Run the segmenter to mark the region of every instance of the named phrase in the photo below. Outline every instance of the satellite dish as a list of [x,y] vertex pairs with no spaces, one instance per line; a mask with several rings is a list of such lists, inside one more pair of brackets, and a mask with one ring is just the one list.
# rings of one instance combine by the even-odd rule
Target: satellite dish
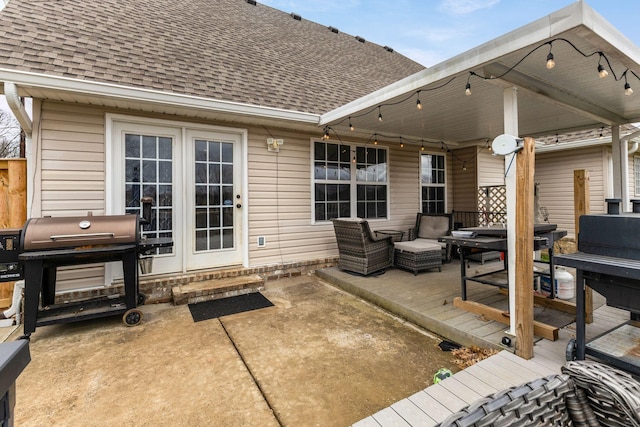
[[492,149],[495,154],[502,155],[507,155],[519,151],[522,147],[518,145],[524,140],[508,134],[501,134],[493,140],[492,145]]

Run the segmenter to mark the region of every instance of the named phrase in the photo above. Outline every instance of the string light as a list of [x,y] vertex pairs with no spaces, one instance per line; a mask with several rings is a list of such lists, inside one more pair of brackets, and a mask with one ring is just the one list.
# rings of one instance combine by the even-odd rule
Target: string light
[[633,90],[627,80],[627,72],[626,70],[623,74],[625,80],[624,89],[624,94],[627,96],[629,96],[633,94]]
[[471,72],[469,75],[465,88],[465,94],[466,96],[470,96],[472,94],[470,80],[471,76],[475,74],[476,73]]
[[[555,67],[555,60],[552,50],[552,43],[559,41],[563,42],[571,46],[574,50],[585,58],[588,58],[595,55],[599,55],[597,70],[599,78],[606,78],[609,74],[613,75],[615,81],[621,81],[624,77],[624,94],[628,96],[633,94],[633,90],[628,80],[628,73],[630,73],[640,81],[640,76],[632,70],[627,68],[620,74],[616,73],[605,53],[601,51],[595,51],[591,53],[586,53],[582,51],[574,44],[570,41],[564,38],[556,38],[541,44],[534,48],[526,54],[518,61],[499,75],[484,76],[480,75],[473,71],[469,71],[469,75],[465,87],[465,95],[469,96],[472,95],[471,84],[471,77],[474,76],[484,80],[491,80],[500,79],[517,68],[523,61],[539,49],[549,44],[549,51],[547,55],[546,68],[551,69]],[[420,98],[420,91],[431,91],[439,89],[449,85],[460,76],[452,76],[450,79],[436,87],[431,87],[423,88],[397,101],[377,105],[358,115],[347,117],[336,123],[338,125],[348,120],[350,130],[354,130],[351,119],[362,117],[371,113],[377,108],[378,110],[378,120],[382,122],[381,106],[400,105],[416,95],[417,97],[415,106],[418,110],[422,110],[422,104]],[[329,127],[327,126],[322,137],[325,140],[330,139],[329,132]],[[445,145],[441,141],[441,150],[445,151]],[[377,145],[377,134],[373,144]],[[556,143],[560,142],[558,136],[556,136]],[[447,146],[447,152],[452,152],[450,151]]]
[[599,138],[603,138],[603,133],[604,127],[601,127],[600,131]]
[[424,151],[425,150],[424,143],[423,141],[420,149],[422,151]]
[[550,51],[547,56],[546,64],[546,68],[548,69],[552,69],[554,68],[556,64],[555,62],[553,53]]
[[462,170],[465,171],[467,170],[466,163],[467,162],[463,162],[463,165]]
[[374,134],[374,145],[378,145],[377,134]]

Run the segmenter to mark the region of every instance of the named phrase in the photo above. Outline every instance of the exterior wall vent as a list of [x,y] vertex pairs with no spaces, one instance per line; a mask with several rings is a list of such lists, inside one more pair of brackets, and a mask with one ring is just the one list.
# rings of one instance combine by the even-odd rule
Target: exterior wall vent
[[332,26],[329,26],[328,29],[332,32],[337,34],[338,32],[339,34],[339,30],[336,28]]
[[302,20],[301,16],[292,12],[290,15],[293,19],[300,21]]
[[246,0],[247,3],[251,5],[255,5],[254,6],[257,4],[256,0]]
[[384,46],[384,49],[388,51],[389,52],[394,52],[394,49],[388,46]]
[[363,38],[359,36],[355,36],[356,40],[362,43],[365,43],[366,40]]

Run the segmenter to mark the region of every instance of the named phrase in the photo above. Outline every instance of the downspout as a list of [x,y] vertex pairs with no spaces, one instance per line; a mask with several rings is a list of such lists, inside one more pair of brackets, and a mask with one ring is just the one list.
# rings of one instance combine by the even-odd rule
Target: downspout
[[22,103],[18,94],[17,86],[11,82],[4,82],[4,88],[5,96],[8,104],[11,110],[18,121],[22,129],[25,133],[28,139],[31,139],[32,135],[32,121]]
[[[628,171],[628,160],[629,156],[637,151],[638,147],[638,141],[631,141],[634,137],[640,136],[640,131],[636,131],[628,135],[626,135],[620,139],[620,145],[622,153],[622,159],[625,161],[621,161],[621,174],[624,179],[624,181],[621,186],[622,212],[629,212],[630,198],[629,194]],[[629,146],[629,142],[633,142],[630,148]]]

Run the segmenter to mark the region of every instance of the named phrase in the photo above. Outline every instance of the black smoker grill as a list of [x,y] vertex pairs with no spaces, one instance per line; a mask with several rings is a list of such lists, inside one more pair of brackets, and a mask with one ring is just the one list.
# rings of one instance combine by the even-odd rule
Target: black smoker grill
[[[576,339],[570,341],[567,350],[567,360],[583,360],[588,354],[640,376],[640,213],[617,214],[619,210],[611,207],[607,210],[616,214],[603,215],[582,215],[579,220],[578,253],[554,256],[555,264],[576,268]],[[585,339],[585,285],[590,287],[605,297],[607,305],[630,311],[630,320],[596,337],[587,343]]]
[[[140,239],[139,215],[126,215],[96,216],[88,215],[84,217],[49,217],[29,219],[22,230],[19,259],[23,263],[25,286],[24,311],[24,335],[28,337],[39,326],[57,323],[62,323],[119,314],[123,314],[123,321],[129,326],[138,325],[143,314],[135,308],[144,302],[145,296],[139,293],[137,257],[158,247],[172,246],[172,242],[170,238],[150,239]],[[56,267],[114,261],[121,261],[124,273],[124,294],[95,298],[74,303],[55,305],[56,277]]]

